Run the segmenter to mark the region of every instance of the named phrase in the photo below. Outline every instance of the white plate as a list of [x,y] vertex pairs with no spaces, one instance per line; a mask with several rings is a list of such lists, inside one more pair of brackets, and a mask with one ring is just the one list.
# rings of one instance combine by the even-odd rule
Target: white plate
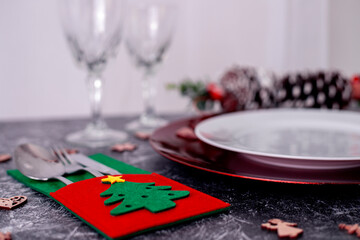
[[292,109],[274,109],[270,110],[249,111],[226,114],[211,118],[203,121],[196,126],[195,132],[198,138],[206,143],[219,148],[241,153],[247,158],[269,164],[280,166],[301,168],[330,169],[353,167],[360,166],[360,114],[355,112],[343,111]]

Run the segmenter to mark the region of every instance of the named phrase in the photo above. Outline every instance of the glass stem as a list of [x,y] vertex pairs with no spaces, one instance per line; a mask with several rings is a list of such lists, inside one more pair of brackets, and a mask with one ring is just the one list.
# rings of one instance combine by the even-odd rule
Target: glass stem
[[156,117],[155,104],[156,88],[156,84],[155,73],[152,67],[145,69],[144,76],[143,74],[142,89],[142,96],[144,103],[144,110],[141,116],[140,117],[140,122],[144,125],[151,125],[151,123]]
[[90,71],[87,78],[88,91],[91,108],[91,123],[92,127],[99,129],[103,128],[105,127],[105,123],[102,118],[101,109],[102,94],[103,86],[103,80],[100,73],[92,72]]

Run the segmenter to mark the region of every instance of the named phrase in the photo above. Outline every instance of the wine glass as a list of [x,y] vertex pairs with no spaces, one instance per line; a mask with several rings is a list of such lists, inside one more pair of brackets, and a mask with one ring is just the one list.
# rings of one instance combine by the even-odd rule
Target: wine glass
[[71,51],[78,64],[86,69],[88,74],[86,84],[87,82],[92,115],[91,121],[84,130],[67,135],[66,140],[72,143],[78,144],[90,147],[101,147],[125,140],[127,137],[126,133],[108,128],[102,117],[101,111],[101,107],[103,80],[102,75],[109,57],[115,57],[121,38],[124,6],[122,0],[59,0],[60,15],[65,35]]
[[143,75],[142,86],[142,96],[144,104],[144,110],[140,118],[127,124],[126,128],[131,131],[151,132],[155,129],[165,124],[166,120],[157,117],[155,109],[156,83],[156,72],[157,68],[162,61],[164,54],[169,47],[171,42],[172,35],[174,31],[177,9],[173,2],[169,0],[138,0],[138,1],[128,1],[126,20],[125,44],[136,66],[141,70]]

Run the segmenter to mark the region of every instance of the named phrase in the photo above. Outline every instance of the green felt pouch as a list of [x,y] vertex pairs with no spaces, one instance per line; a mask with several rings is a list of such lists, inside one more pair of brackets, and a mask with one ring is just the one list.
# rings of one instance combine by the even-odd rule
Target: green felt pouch
[[[129,186],[141,186],[148,185],[160,191],[165,190],[170,194],[174,193],[189,192],[180,199],[174,200],[173,208],[157,212],[152,212],[145,208],[140,209],[115,216],[111,215],[112,210],[122,204],[121,200],[113,202],[113,205],[105,204],[111,196],[104,196],[104,192],[108,191],[112,184],[106,184],[101,180],[108,178],[107,176],[95,178],[90,174],[86,172],[79,172],[65,177],[74,182],[74,183],[67,186],[58,180],[42,181],[33,180],[26,177],[17,170],[9,170],[8,174],[20,182],[33,189],[46,195],[59,203],[84,222],[108,239],[117,239],[127,237],[189,220],[225,210],[230,206],[229,204],[169,179],[155,173],[151,173],[116,160],[102,154],[90,155],[92,159],[119,171]],[[124,197],[117,197],[119,199],[125,199],[123,204],[129,204],[128,198]],[[126,191],[135,192],[140,192],[135,189],[129,189]],[[144,194],[139,194],[139,198],[144,197]],[[120,181],[113,184],[122,184]],[[140,201],[135,199],[134,203]],[[134,199],[133,195],[130,199]]]
[[[58,190],[61,188],[66,186],[65,184],[57,180],[41,181],[34,180],[29,178],[25,176],[17,170],[8,170],[7,173],[15,179],[29,187],[33,189],[50,197],[50,193]],[[96,154],[88,157],[94,160],[118,171],[124,174],[151,174],[151,173],[141,169],[132,166],[102,154]],[[73,182],[78,182],[84,180],[93,178],[94,176],[89,173],[84,171],[82,173],[81,171],[76,173],[66,176],[66,178]]]

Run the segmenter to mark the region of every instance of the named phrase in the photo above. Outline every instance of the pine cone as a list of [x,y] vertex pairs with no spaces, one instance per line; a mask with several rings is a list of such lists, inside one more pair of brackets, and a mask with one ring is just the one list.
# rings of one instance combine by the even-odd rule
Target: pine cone
[[326,72],[312,72],[288,74],[274,84],[275,97],[278,107],[315,108],[342,109],[348,105],[351,99],[351,85],[349,80],[338,72],[334,71],[330,71]]
[[223,88],[225,92],[224,96],[221,102],[222,107],[226,111],[231,111],[252,109],[267,108],[274,106],[274,97],[272,92],[269,87],[263,86],[266,81],[270,83],[274,82],[275,77],[273,74],[265,73],[261,71],[251,67],[244,67],[234,66],[226,72],[220,79],[220,83]]

